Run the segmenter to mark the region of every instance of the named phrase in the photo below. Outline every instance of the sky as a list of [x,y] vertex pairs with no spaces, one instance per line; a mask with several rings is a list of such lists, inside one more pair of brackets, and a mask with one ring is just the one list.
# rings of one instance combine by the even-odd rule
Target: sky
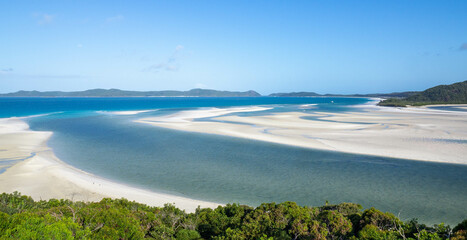
[[441,84],[447,84],[467,80],[467,1],[394,0],[388,1],[298,1],[249,0],[223,1],[206,0],[166,1],[44,1],[0,0],[0,93],[24,90],[48,91],[53,90],[72,91],[99,88],[116,88],[128,90],[188,90],[194,88],[203,88],[238,91],[255,90],[262,94],[278,92],[307,91],[344,94],[361,93],[383,93],[424,89]]

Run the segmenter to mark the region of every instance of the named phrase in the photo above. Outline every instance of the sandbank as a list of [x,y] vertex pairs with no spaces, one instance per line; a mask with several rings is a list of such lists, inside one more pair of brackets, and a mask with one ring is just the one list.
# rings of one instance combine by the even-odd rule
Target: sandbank
[[270,107],[266,107],[254,106],[252,107],[242,107],[220,108],[203,108],[195,110],[190,110],[182,111],[172,114],[166,116],[158,117],[151,117],[150,119],[154,121],[162,122],[179,123],[186,123],[191,122],[195,119],[207,118],[225,115],[233,113],[248,112],[252,112],[263,111],[273,109]]
[[[467,113],[419,108],[397,108],[379,107],[374,106],[362,106],[364,111],[356,111],[340,113],[318,112],[283,112],[260,116],[245,116],[225,115],[218,109],[183,111],[176,114],[184,118],[171,116],[162,117],[150,117],[137,120],[139,122],[176,130],[222,135],[270,142],[308,148],[359,154],[427,161],[463,164],[467,164]],[[198,116],[210,116],[210,121],[204,121]],[[228,108],[223,111],[229,112]]]
[[420,106],[420,108],[432,109],[434,107],[453,107],[465,110],[467,111],[467,104],[442,104],[438,105],[428,105]]
[[192,213],[198,206],[214,208],[221,204],[191,199],[174,195],[149,191],[132,187],[107,180],[75,168],[60,161],[46,144],[47,140],[52,134],[51,132],[29,131],[27,123],[17,118],[0,119],[0,161],[7,159],[26,159],[8,168],[4,173],[0,174],[0,192],[10,193],[16,191],[29,196],[36,200],[45,200],[53,198],[60,199],[70,199],[76,201],[98,201],[105,197],[116,198],[124,198],[153,206],[162,206],[167,203],[172,203],[179,208]]
[[97,111],[97,112],[105,114],[118,115],[134,115],[142,113],[157,111],[157,109],[152,109],[154,110],[137,110],[119,111]]

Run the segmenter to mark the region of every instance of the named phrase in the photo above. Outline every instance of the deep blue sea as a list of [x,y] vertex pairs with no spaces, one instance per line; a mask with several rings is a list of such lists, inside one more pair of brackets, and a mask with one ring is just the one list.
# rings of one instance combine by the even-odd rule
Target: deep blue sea
[[[54,131],[48,143],[58,157],[65,162],[82,170],[122,183],[155,191],[170,193],[197,199],[223,203],[234,202],[256,206],[263,202],[295,201],[302,205],[321,206],[327,201],[332,203],[351,202],[362,204],[365,208],[373,207],[398,214],[404,219],[416,218],[428,224],[444,222],[454,225],[467,217],[467,165],[435,163],[315,150],[223,136],[176,131],[133,122],[133,120],[148,116],[162,116],[182,110],[204,107],[222,107],[257,105],[266,105],[274,108],[269,111],[240,114],[267,114],[280,111],[332,112],[363,111],[353,106],[369,102],[364,98],[283,98],[262,97],[258,98],[0,98],[0,117],[39,115],[25,119],[33,130]],[[154,111],[129,116],[112,114],[107,111],[150,110]],[[318,104],[309,109],[303,109],[302,104]]]

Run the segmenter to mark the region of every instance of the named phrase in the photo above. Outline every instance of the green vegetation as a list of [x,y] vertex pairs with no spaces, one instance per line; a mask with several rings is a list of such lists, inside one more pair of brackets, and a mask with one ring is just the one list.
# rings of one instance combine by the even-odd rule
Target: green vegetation
[[189,240],[200,239],[312,239],[434,239],[444,239],[463,240],[467,239],[467,219],[453,229],[443,224],[429,227],[414,220],[404,223],[391,213],[384,213],[373,208],[365,210],[359,205],[351,203],[344,203],[319,207],[302,207],[292,202],[276,203],[265,203],[256,208],[242,205],[231,204],[213,209],[197,209],[195,213],[188,214],[168,204],[161,208],[152,207],[123,199],[113,200],[108,198],[95,203],[74,202],[67,200],[34,201],[29,197],[16,193],[10,194],[2,193],[0,197],[0,239],[177,239]]
[[239,92],[225,91],[221,91],[206,89],[194,89],[187,91],[128,91],[116,89],[92,89],[90,90],[73,92],[51,91],[46,92],[32,91],[19,91],[14,93],[0,94],[0,97],[174,97],[178,96],[191,97],[257,97],[262,95],[254,91]]
[[268,95],[274,97],[328,97],[332,96],[337,97],[370,97],[389,98],[386,100],[381,101],[378,105],[383,106],[387,106],[404,107],[408,105],[417,106],[437,104],[458,104],[467,103],[467,81],[466,81],[448,85],[441,85],[426,90],[422,92],[410,91],[406,92],[386,93],[364,94],[324,94],[324,95],[313,92],[302,92],[280,93],[275,93]]
[[465,82],[461,82],[449,85],[441,85],[431,88],[419,93],[403,98],[391,98],[380,102],[378,105],[383,106],[389,106],[404,107],[408,105],[416,106],[438,104],[460,104],[467,103],[467,81],[463,81]]

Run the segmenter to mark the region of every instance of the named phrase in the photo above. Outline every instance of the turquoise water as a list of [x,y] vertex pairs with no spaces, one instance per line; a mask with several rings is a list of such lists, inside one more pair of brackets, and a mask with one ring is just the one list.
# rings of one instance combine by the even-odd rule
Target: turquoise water
[[[136,110],[182,108],[205,107],[220,107],[277,104],[300,104],[321,103],[320,107],[337,111],[344,109],[343,107],[354,104],[362,104],[369,100],[362,98],[341,98],[337,97],[329,98],[285,98],[263,97],[228,98],[180,97],[173,97],[151,98],[147,98],[0,98],[0,118],[17,116],[27,116],[55,112],[76,112],[99,111]],[[331,100],[335,103],[331,105]]]
[[465,107],[451,106],[431,106],[427,108],[432,109],[439,110],[450,111],[456,111],[467,112],[467,109]]
[[[280,111],[362,111],[352,105],[366,103],[367,99],[325,98],[258,98],[244,99],[222,98],[124,99],[41,99],[22,99],[14,104],[36,106],[33,110],[20,109],[16,114],[30,115],[51,112],[55,114],[27,119],[32,130],[45,130],[55,132],[49,144],[60,159],[76,167],[100,176],[130,185],[152,190],[166,192],[193,198],[224,203],[231,202],[254,205],[264,202],[295,201],[303,205],[323,205],[326,200],[332,203],[347,202],[357,202],[367,208],[373,206],[382,210],[400,214],[403,219],[416,218],[426,223],[446,222],[454,225],[466,217],[467,195],[467,166],[463,165],[434,163],[314,150],[230,137],[175,131],[132,122],[144,116],[164,115],[187,109],[199,107],[223,107],[245,105],[267,105],[275,108],[266,112],[242,113],[242,115],[263,114]],[[136,109],[159,109],[155,111],[131,116],[112,115],[95,111],[130,110]],[[318,103],[310,109],[302,109],[301,104]],[[3,108],[0,113],[6,114]]]

